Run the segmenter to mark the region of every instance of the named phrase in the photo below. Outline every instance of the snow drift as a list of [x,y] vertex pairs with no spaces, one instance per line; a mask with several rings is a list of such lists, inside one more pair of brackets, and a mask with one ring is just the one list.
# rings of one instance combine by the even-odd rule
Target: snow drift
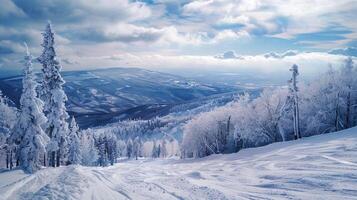
[[25,174],[20,170],[0,172],[0,199],[123,199],[346,199],[355,199],[357,195],[357,128],[352,128],[343,131],[310,137],[295,141],[281,142],[258,148],[245,149],[235,154],[223,155],[213,155],[201,159],[181,160],[172,159],[140,160],[123,161],[113,166],[104,168],[98,167],[69,166],[65,167],[43,169],[32,175]]

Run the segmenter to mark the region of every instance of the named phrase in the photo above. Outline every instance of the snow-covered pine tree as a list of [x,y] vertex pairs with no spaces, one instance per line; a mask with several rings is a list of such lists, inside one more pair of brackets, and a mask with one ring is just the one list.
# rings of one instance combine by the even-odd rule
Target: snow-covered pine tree
[[11,116],[8,115],[14,114],[14,110],[8,105],[6,99],[3,95],[1,89],[0,91],[0,150],[2,149],[3,145],[5,145],[6,140],[9,135],[12,124],[14,124],[13,120],[16,120]]
[[54,167],[61,165],[61,160],[67,147],[68,123],[65,121],[69,118],[66,110],[65,103],[67,101],[67,97],[63,90],[62,86],[65,82],[62,78],[60,73],[61,69],[61,66],[56,58],[56,54],[54,46],[54,34],[50,23],[48,23],[45,30],[43,34],[43,41],[42,45],[43,49],[42,53],[38,60],[42,65],[42,80],[40,89],[41,93],[41,97],[45,104],[44,111],[46,116],[48,120],[46,128],[46,132],[50,138],[50,142],[48,146],[48,151],[50,154],[50,165]]
[[107,149],[106,140],[106,136],[104,135],[100,135],[96,142],[97,143],[96,145],[98,149],[98,153],[99,157],[98,160],[98,164],[103,167],[106,166],[107,166],[108,162]]
[[36,88],[37,84],[34,79],[34,76],[32,70],[32,57],[27,48],[27,54],[25,57],[25,65],[23,83],[22,81],[23,87],[22,94],[20,100],[20,109],[17,122],[12,139],[18,146],[18,150],[17,154],[19,157],[19,165],[23,168],[25,172],[32,173],[36,171],[41,168],[40,160],[46,152],[45,148],[47,143],[49,139],[43,130],[42,125],[46,122],[46,118],[42,112],[43,106],[43,102],[37,97]]
[[81,149],[82,161],[81,160],[82,165],[91,166],[96,165],[98,160],[98,150],[95,145],[95,142],[93,137],[93,133],[91,129],[88,129],[82,132],[80,140],[81,140],[81,146],[80,144]]
[[295,139],[301,138],[299,123],[300,123],[299,116],[299,106],[298,93],[297,80],[297,76],[299,75],[298,68],[298,67],[295,63],[290,70],[292,73],[292,77],[289,81],[289,86],[290,98],[292,102],[293,108],[293,113],[294,129],[294,133]]
[[106,144],[107,148],[108,159],[111,165],[115,165],[113,164],[116,163],[116,160],[118,156],[118,151],[117,140],[116,136],[112,133],[108,133],[107,136]]
[[6,168],[10,168],[10,161],[12,164],[12,160],[10,160],[10,151],[11,151],[9,142],[9,138],[11,131],[15,124],[16,118],[16,108],[9,106],[7,98],[3,96],[1,89],[0,92],[0,154],[1,158],[5,156],[6,162]]
[[117,148],[117,155],[120,157],[125,157],[127,155],[126,152],[127,154],[126,149],[126,142],[123,140],[118,140],[116,141],[117,145],[116,144]]
[[79,128],[76,122],[74,117],[72,116],[69,128],[69,139],[68,137],[69,143],[68,162],[68,164],[80,164],[82,159],[80,144],[80,140],[78,135],[79,131]]

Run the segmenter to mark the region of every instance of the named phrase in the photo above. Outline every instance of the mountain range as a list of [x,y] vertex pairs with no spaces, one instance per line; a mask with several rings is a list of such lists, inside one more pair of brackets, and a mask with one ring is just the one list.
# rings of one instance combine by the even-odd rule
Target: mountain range
[[[62,75],[65,81],[64,89],[68,97],[67,107],[69,114],[75,116],[81,128],[92,127],[109,123],[114,120],[133,119],[147,119],[168,112],[171,107],[196,100],[213,95],[237,91],[237,87],[233,85],[204,82],[193,79],[171,74],[136,68],[109,68],[105,69],[74,71],[63,71]],[[3,78],[0,79],[0,90],[18,106],[19,100],[22,88],[22,76],[17,75]],[[36,77],[40,77],[39,73]]]

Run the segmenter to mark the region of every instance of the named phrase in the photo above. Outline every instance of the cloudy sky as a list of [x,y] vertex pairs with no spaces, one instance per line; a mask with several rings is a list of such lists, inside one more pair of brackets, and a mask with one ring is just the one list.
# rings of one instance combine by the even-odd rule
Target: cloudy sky
[[152,69],[221,69],[234,70],[238,69],[272,71],[279,70],[293,63],[298,63],[307,70],[316,69],[329,64],[337,65],[344,59],[344,55],[357,56],[357,0],[199,0],[195,1],[185,0],[148,0],[142,1],[110,0],[0,0],[0,69],[19,68],[19,61],[23,56],[24,49],[22,43],[27,42],[34,56],[40,55],[41,34],[47,22],[51,21],[56,34],[56,47],[64,70],[112,67],[142,67]]

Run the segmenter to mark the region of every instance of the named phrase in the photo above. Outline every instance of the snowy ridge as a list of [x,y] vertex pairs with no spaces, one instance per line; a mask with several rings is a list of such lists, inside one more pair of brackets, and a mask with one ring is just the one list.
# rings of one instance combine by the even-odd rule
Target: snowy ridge
[[[190,79],[175,75],[136,68],[109,68],[104,69],[81,71],[66,71],[61,73],[65,81],[64,90],[68,97],[67,108],[69,113],[75,116],[81,128],[93,127],[117,121],[112,118],[128,119],[135,118],[146,118],[150,117],[147,113],[161,112],[167,110],[173,106],[211,96],[240,90],[242,88],[232,85],[210,84],[203,83]],[[16,104],[18,104],[22,86],[21,81],[21,76],[0,78],[0,90]],[[137,114],[133,113],[133,109],[142,112]],[[157,106],[154,108],[146,108],[151,105]]]
[[186,160],[166,159],[130,161],[123,161],[113,166],[105,168],[95,167],[72,166],[43,169],[32,175],[26,175],[20,170],[0,173],[0,199],[124,199],[275,199],[355,199],[357,194],[357,127],[339,132],[315,136],[294,141],[276,143],[259,148],[245,149],[235,154],[223,155],[214,155],[199,159]]

